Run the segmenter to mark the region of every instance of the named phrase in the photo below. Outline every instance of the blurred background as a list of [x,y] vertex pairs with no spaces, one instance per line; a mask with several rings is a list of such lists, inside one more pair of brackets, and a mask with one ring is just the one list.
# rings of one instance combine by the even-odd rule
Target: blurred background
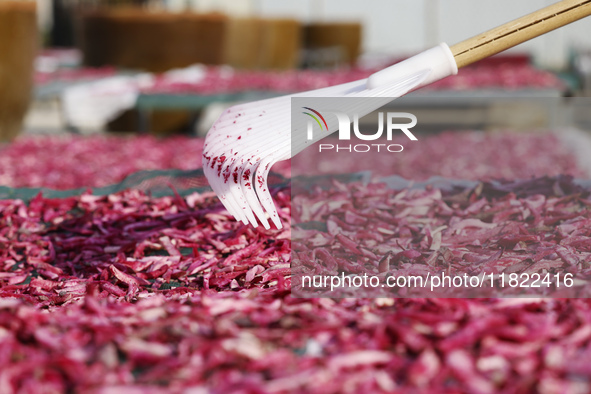
[[[342,83],[366,77],[380,69],[441,42],[453,44],[554,2],[550,0],[447,0],[365,0],[133,0],[0,0],[0,140],[7,142],[40,135],[67,135],[74,139],[88,134],[106,136],[136,135],[202,137],[222,111],[233,103],[260,99]],[[446,130],[547,130],[570,126],[589,131],[591,120],[588,101],[571,98],[591,96],[591,18],[587,18],[464,69],[457,76],[449,77],[390,104],[418,114],[420,128],[430,132]],[[553,99],[552,109],[545,105],[525,101],[541,97]],[[201,166],[197,153],[187,168]],[[138,150],[127,153],[137,156]]]

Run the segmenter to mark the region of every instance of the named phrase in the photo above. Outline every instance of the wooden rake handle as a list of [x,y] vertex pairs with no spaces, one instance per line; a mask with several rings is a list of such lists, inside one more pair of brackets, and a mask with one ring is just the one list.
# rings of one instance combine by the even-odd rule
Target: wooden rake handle
[[466,66],[484,58],[488,57],[553,30],[585,17],[591,15],[591,0],[563,0],[554,4],[517,19],[461,42],[450,47],[455,59],[458,68]]

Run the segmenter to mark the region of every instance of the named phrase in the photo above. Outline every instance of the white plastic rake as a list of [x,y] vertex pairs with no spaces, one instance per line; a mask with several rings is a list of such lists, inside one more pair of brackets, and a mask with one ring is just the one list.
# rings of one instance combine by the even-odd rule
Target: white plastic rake
[[229,212],[238,220],[257,227],[257,219],[266,229],[270,228],[269,219],[280,229],[282,225],[267,185],[267,176],[274,163],[288,159],[301,151],[306,147],[337,130],[337,122],[328,120],[328,133],[317,134],[312,141],[296,139],[292,143],[291,126],[291,97],[364,97],[383,98],[383,100],[365,100],[367,104],[361,104],[349,109],[362,116],[415,89],[456,73],[460,68],[497,53],[591,14],[591,0],[564,0],[450,47],[442,44],[378,72],[365,79],[322,89],[234,106],[225,111],[208,132],[205,143],[203,157],[204,172],[213,189]]

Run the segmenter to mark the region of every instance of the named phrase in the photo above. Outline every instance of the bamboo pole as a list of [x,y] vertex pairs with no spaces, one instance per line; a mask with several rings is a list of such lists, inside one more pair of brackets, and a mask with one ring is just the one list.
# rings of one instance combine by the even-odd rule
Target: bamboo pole
[[484,58],[488,57],[536,37],[585,17],[591,15],[591,0],[563,0],[554,4],[512,21],[478,35],[454,45],[450,48],[456,61],[458,68],[466,66]]

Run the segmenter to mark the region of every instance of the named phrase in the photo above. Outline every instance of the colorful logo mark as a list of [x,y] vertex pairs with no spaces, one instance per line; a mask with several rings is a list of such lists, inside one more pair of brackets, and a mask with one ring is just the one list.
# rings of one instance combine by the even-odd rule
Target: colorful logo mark
[[[307,107],[303,107],[303,108],[312,112],[318,116],[322,121],[323,122],[326,129],[326,131],[328,131],[328,127],[326,122],[323,116],[317,111],[311,108]],[[303,114],[305,114],[313,118],[318,124],[321,130],[323,130],[322,124],[321,124],[319,119],[315,116],[312,114],[308,112],[303,112]]]

